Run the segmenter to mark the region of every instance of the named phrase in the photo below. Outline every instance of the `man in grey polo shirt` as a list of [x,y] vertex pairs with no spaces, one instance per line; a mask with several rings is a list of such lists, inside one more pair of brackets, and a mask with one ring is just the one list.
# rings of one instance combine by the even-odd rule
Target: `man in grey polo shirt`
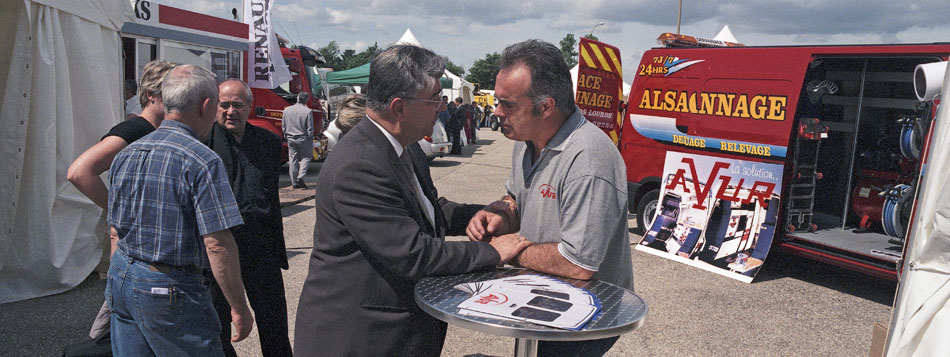
[[[626,214],[627,200],[625,166],[618,151],[609,138],[593,124],[587,121],[574,103],[569,69],[556,46],[537,40],[530,40],[509,46],[502,54],[495,89],[495,96],[499,103],[494,114],[502,120],[502,132],[507,138],[518,141],[513,149],[512,172],[506,186],[509,195],[491,204],[471,219],[467,232],[472,241],[488,240],[496,236],[517,232],[536,244],[525,249],[508,263],[547,273],[583,280],[594,278],[633,290],[633,275]],[[575,342],[539,341],[539,355],[603,355],[618,339],[614,338]]]

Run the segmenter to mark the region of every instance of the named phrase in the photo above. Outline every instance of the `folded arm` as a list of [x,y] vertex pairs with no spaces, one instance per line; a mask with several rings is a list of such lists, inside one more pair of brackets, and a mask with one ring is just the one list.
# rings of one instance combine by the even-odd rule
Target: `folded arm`
[[117,136],[109,135],[82,153],[69,167],[67,173],[67,178],[78,190],[103,209],[107,211],[108,201],[108,190],[100,175],[109,169],[116,154],[128,145],[125,140]]

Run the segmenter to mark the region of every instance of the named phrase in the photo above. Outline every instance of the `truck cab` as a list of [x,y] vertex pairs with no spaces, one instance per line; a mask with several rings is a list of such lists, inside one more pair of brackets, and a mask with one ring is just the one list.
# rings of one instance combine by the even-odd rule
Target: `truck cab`
[[[282,117],[283,109],[296,103],[297,94],[304,91],[310,95],[306,106],[311,108],[313,115],[315,138],[320,138],[328,114],[323,109],[322,91],[320,89],[321,82],[315,67],[323,62],[322,57],[314,50],[307,47],[299,46],[295,48],[281,47],[281,53],[292,75],[292,80],[273,89],[259,88],[252,88],[252,93],[254,98],[253,111],[248,119],[253,125],[267,129],[282,138],[282,161],[287,162],[287,144],[282,135]],[[326,142],[315,142],[314,159],[318,160],[322,159],[326,152]]]

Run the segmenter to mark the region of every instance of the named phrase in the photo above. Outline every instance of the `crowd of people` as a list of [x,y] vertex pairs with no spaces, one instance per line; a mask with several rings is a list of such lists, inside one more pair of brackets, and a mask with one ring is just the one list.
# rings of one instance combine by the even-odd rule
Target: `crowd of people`
[[455,98],[453,102],[448,102],[448,96],[442,96],[442,106],[438,115],[438,119],[448,132],[449,140],[452,144],[452,148],[449,154],[454,155],[460,155],[463,144],[461,139],[463,131],[467,140],[464,144],[477,144],[477,132],[480,128],[488,126],[490,120],[493,115],[493,107],[487,103],[482,106],[475,102],[463,104],[463,99],[460,97]]
[[[413,301],[414,283],[426,276],[465,273],[506,264],[575,279],[598,279],[633,290],[633,272],[627,233],[625,169],[621,158],[606,135],[586,120],[574,104],[569,69],[555,45],[531,39],[505,48],[496,82],[497,108],[447,101],[438,82],[446,67],[442,58],[428,49],[406,45],[392,45],[372,59],[366,94],[349,97],[340,110],[334,147],[316,180],[315,224],[309,270],[300,296],[291,350],[282,270],[288,268],[277,189],[281,158],[280,137],[247,122],[253,98],[247,84],[238,79],[217,80],[206,68],[155,61],[145,66],[138,90],[142,112],[114,127],[100,142],[79,156],[69,169],[68,179],[108,214],[112,251],[104,304],[89,337],[97,339],[109,332],[114,355],[236,355],[231,343],[243,340],[257,324],[263,356],[314,355],[440,355],[448,326],[422,311]],[[460,149],[461,130],[473,144],[478,126],[490,112],[500,119],[502,133],[515,142],[505,196],[486,205],[458,203],[439,196],[418,141],[431,133],[436,120],[442,121],[453,139],[453,151]],[[313,134],[313,123],[305,94],[284,111],[283,133],[290,151],[289,173],[295,187],[303,186]],[[618,339],[614,338],[569,342],[540,341],[538,355],[604,355]],[[467,236],[469,241],[445,241],[447,235]],[[108,186],[98,176],[110,169]]]

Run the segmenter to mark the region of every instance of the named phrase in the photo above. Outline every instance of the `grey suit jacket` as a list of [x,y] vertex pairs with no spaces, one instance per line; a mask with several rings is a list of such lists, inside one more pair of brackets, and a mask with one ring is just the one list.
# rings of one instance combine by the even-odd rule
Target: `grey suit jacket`
[[322,167],[316,185],[316,219],[313,248],[308,275],[300,297],[295,329],[295,355],[364,356],[408,355],[415,356],[436,356],[440,354],[447,326],[423,312],[414,304],[413,289],[417,280],[430,275],[457,274],[494,266],[500,261],[499,255],[489,244],[480,242],[445,242],[443,234],[462,234],[468,220],[481,206],[458,205],[438,198],[425,158],[417,144],[408,147],[416,165],[414,169],[427,197],[436,208],[436,227],[431,226],[420,207],[395,151],[382,132],[368,120],[363,120],[341,140]]
[[282,115],[282,130],[284,138],[289,140],[293,139],[309,141],[313,139],[314,133],[312,110],[304,104],[298,103],[284,109]]

